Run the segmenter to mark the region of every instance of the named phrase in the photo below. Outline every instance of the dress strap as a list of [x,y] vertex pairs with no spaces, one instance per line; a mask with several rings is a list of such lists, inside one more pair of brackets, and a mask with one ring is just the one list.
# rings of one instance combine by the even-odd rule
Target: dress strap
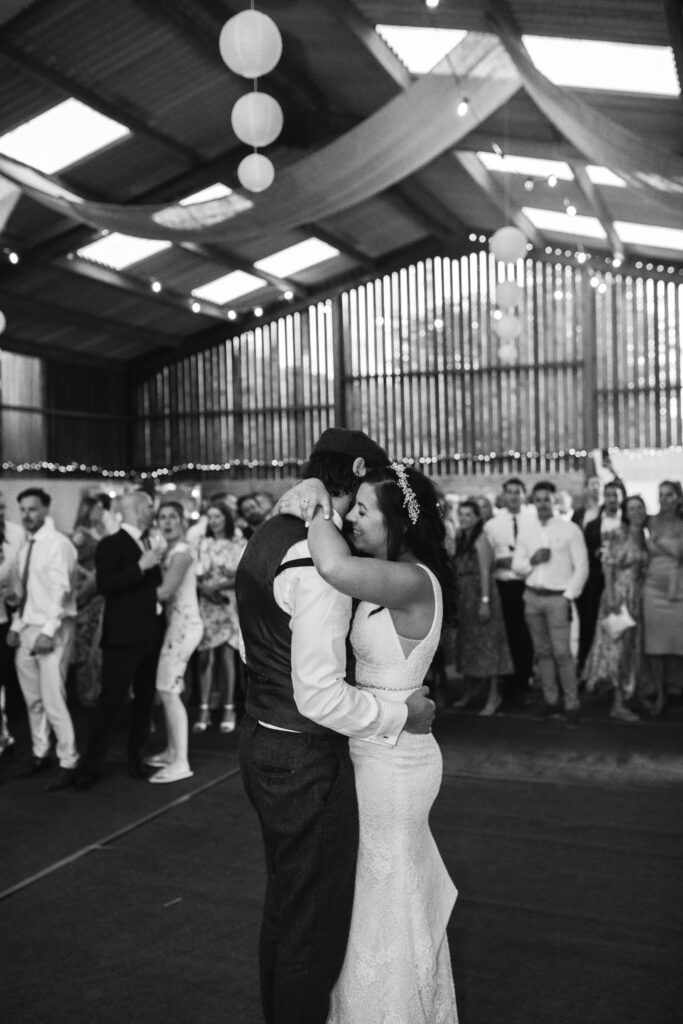
[[275,572],[275,578],[282,572],[288,569],[299,567],[314,567],[314,563],[312,557],[305,557],[303,558],[295,559],[282,563]]

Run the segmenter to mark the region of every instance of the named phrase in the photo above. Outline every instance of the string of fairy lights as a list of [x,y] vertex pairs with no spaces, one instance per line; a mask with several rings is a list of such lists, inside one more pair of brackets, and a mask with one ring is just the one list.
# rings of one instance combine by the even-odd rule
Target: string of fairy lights
[[[289,469],[295,471],[305,465],[305,459],[288,457],[279,459],[235,459],[219,463],[184,462],[168,466],[159,466],[153,469],[115,469],[79,462],[61,463],[50,461],[36,461],[20,463],[5,461],[0,464],[1,472],[14,473],[45,474],[55,476],[95,476],[107,479],[135,480],[157,480],[187,474],[212,474],[246,470],[258,474],[274,470]],[[422,466],[442,466],[449,464],[491,465],[498,463],[521,463],[539,460],[547,462],[555,462],[567,459],[582,460],[590,454],[587,449],[570,447],[566,449],[517,451],[464,453],[458,452],[406,457],[401,460],[405,465]],[[673,445],[662,448],[622,449],[614,446],[607,449],[608,455],[620,454],[634,461],[649,459],[669,453],[683,454],[683,445]]]

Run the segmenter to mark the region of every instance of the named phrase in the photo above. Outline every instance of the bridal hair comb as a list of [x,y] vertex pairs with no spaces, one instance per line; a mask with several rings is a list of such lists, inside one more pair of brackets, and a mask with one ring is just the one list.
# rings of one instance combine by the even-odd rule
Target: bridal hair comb
[[399,463],[394,461],[390,463],[390,468],[396,473],[398,485],[403,494],[403,506],[406,508],[409,519],[414,526],[417,522],[420,514],[420,506],[416,496],[408,481],[405,467]]

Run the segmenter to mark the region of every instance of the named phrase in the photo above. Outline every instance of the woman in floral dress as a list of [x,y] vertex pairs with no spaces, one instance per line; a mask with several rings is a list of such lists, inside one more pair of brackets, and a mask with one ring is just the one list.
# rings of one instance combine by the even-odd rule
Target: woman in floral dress
[[236,534],[233,518],[227,506],[221,502],[214,502],[206,509],[207,523],[206,535],[200,542],[197,568],[200,612],[204,627],[204,634],[199,646],[200,696],[199,716],[193,727],[194,732],[204,732],[211,723],[209,703],[213,680],[214,666],[217,662],[222,710],[221,731],[227,733],[234,731],[236,725],[234,699],[236,680],[235,652],[239,646],[239,625],[234,593],[235,572],[246,544],[244,537]]
[[98,594],[96,585],[94,559],[95,550],[99,542],[108,532],[105,523],[105,512],[109,511],[111,503],[108,494],[84,497],[71,540],[78,551],[78,561],[74,576],[74,585],[77,607],[76,628],[71,660],[74,670],[76,696],[82,705],[92,707],[97,703],[101,685],[101,651],[100,647],[101,629],[104,610],[104,597]]
[[[638,721],[638,715],[626,706],[626,702],[636,694],[641,678],[642,654],[642,604],[643,580],[649,557],[644,532],[647,516],[646,506],[640,497],[634,496],[626,499],[623,505],[623,523],[621,528],[607,535],[602,556],[602,563],[605,585],[601,599],[595,638],[588,656],[586,674],[588,692],[594,691],[601,682],[608,682],[614,691],[611,717],[625,722]],[[612,636],[605,622],[606,617],[618,611],[625,605],[635,624],[616,637]]]

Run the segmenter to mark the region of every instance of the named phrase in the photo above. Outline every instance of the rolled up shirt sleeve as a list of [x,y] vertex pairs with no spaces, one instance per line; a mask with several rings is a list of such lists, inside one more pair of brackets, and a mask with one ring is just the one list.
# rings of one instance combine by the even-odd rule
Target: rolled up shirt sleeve
[[318,724],[344,735],[394,747],[406,722],[407,710],[405,703],[392,703],[379,700],[369,693],[351,686],[345,681],[346,641],[352,610],[352,599],[341,594],[324,581],[313,567],[291,569],[282,575],[291,575],[287,589],[287,600],[292,636],[291,657],[294,700],[300,713]]

